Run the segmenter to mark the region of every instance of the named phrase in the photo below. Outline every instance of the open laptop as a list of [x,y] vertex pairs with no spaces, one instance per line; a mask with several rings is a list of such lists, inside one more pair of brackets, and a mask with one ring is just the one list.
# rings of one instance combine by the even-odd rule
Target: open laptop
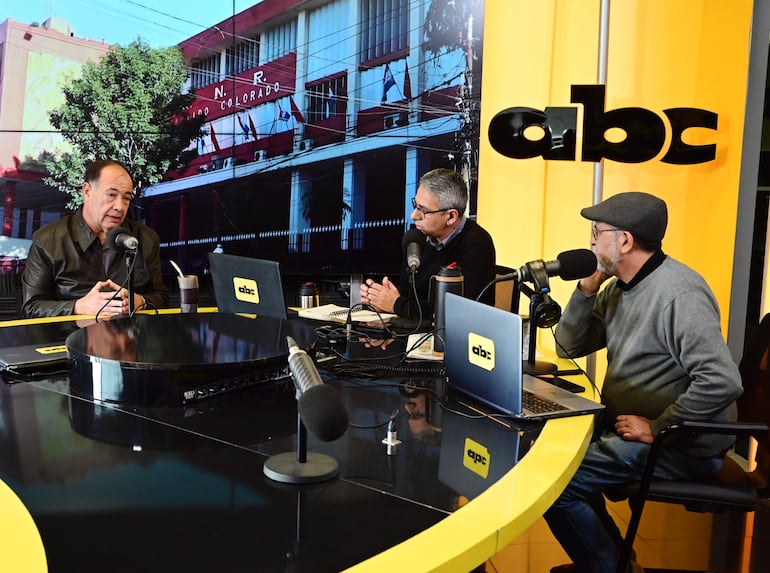
[[459,391],[498,411],[519,419],[536,420],[587,413],[595,413],[604,409],[603,405],[523,373],[522,364],[522,321],[521,316],[447,292],[445,302],[446,317],[445,326],[445,362],[449,387]]
[[209,253],[209,260],[216,301],[219,312],[253,314],[287,319],[287,314],[279,266],[279,262],[218,253]]

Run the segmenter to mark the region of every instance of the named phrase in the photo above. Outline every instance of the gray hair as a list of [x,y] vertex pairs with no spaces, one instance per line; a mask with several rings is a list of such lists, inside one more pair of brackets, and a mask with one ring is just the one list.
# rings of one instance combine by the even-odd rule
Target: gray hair
[[465,182],[461,175],[457,172],[446,168],[437,168],[426,173],[419,179],[419,186],[423,188],[430,193],[438,197],[440,209],[456,209],[462,214],[465,210],[468,198],[468,190]]

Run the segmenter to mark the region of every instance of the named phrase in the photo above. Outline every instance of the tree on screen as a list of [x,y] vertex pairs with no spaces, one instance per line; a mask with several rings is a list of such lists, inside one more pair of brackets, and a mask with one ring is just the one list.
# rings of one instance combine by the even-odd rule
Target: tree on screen
[[145,187],[158,183],[169,169],[183,166],[196,154],[185,150],[200,136],[203,117],[189,118],[185,111],[194,98],[193,93],[183,93],[182,88],[188,74],[181,51],[176,47],[153,49],[140,38],[126,46],[117,46],[95,63],[88,63],[83,66],[81,76],[70,80],[63,88],[66,103],[49,113],[51,123],[73,147],[73,151],[45,161],[49,174],[44,182],[72,196],[67,207],[74,208],[82,202],[81,187],[86,164],[95,159],[116,159],[125,165],[133,177],[137,198]]
[[474,82],[474,76],[479,74],[481,45],[483,33],[484,0],[432,0],[423,27],[425,49],[437,53],[459,49],[463,50],[466,60],[466,66],[463,72],[463,82],[459,90],[457,106],[461,116],[461,128],[456,137],[453,153],[456,168],[462,175],[471,192],[471,203],[475,202],[473,190],[477,182],[477,164],[479,141],[480,113],[480,82]]

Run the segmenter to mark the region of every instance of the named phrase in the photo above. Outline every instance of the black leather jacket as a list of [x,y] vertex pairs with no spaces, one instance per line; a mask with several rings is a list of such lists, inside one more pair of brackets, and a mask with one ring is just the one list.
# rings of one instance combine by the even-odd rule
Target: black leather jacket
[[[123,253],[115,253],[105,274],[102,261],[102,246],[97,237],[91,233],[82,216],[82,209],[77,212],[45,226],[33,234],[32,243],[22,278],[23,292],[22,316],[27,317],[42,317],[74,314],[74,302],[88,293],[97,282],[109,278],[118,284],[123,284],[127,275],[126,262]],[[140,241],[133,271],[134,292],[145,297],[148,307],[163,308],[168,305],[168,293],[162,278],[159,244],[159,236],[150,228],[136,221],[126,220],[121,225]]]

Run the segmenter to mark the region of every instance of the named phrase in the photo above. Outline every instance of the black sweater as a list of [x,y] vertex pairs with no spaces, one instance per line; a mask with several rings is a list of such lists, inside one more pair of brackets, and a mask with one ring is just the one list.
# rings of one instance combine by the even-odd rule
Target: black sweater
[[[440,267],[455,263],[459,266],[464,279],[464,297],[475,299],[479,294],[495,277],[495,248],[490,234],[473,220],[467,220],[462,231],[451,239],[440,251],[427,242],[421,244],[420,264],[415,275],[419,300],[422,310],[422,318],[432,318],[434,310],[431,289],[435,281],[430,278],[438,274]],[[398,315],[416,318],[418,314],[417,305],[413,302],[410,309],[410,298],[415,297],[410,292],[410,272],[406,264],[406,249],[404,245],[402,271],[398,286],[401,296],[396,300],[395,311]],[[481,300],[493,306],[495,291],[494,287],[490,287]]]

